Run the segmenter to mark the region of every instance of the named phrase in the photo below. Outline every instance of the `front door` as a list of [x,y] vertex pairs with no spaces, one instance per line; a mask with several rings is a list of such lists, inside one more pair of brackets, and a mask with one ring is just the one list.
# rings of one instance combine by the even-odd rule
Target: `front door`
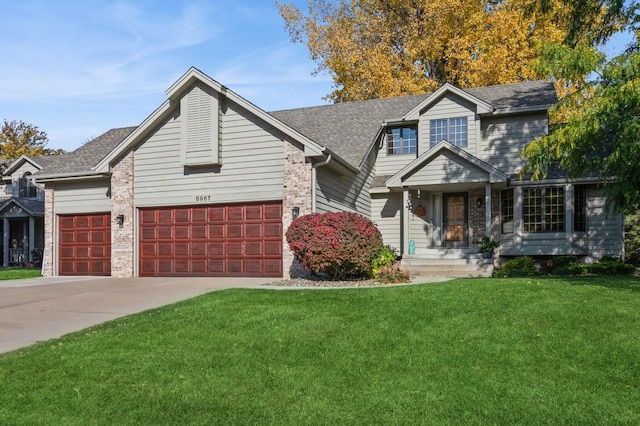
[[467,205],[468,198],[466,193],[452,193],[450,194],[444,194],[444,224],[443,228],[444,236],[444,245],[447,247],[467,247],[467,230],[468,226]]

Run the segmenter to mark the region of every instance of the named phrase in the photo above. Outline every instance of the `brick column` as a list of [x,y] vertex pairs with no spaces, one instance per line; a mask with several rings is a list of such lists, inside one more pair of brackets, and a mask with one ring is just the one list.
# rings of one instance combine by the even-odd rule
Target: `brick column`
[[[298,207],[300,216],[311,213],[312,211],[312,165],[306,161],[302,144],[285,140],[284,145],[283,207],[283,229],[285,233],[289,226],[293,220],[292,211],[293,207]],[[283,233],[283,274],[285,278],[292,278],[306,275],[306,271],[295,261],[293,253],[290,250]]]
[[[134,154],[132,149],[112,167],[111,187],[111,276],[123,278],[133,277],[134,271],[134,217],[133,164]],[[124,215],[124,221],[121,228],[118,224],[118,215]]]
[[54,251],[55,231],[54,226],[55,222],[54,207],[54,192],[52,184],[45,184],[44,213],[44,249],[42,271],[43,276],[53,276],[54,272]]

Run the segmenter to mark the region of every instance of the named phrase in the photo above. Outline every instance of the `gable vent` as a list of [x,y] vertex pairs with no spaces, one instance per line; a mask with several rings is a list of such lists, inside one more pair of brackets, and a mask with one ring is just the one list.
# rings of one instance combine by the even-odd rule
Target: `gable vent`
[[198,83],[181,99],[181,120],[183,143],[183,163],[188,166],[219,164],[218,103],[217,93],[209,87]]

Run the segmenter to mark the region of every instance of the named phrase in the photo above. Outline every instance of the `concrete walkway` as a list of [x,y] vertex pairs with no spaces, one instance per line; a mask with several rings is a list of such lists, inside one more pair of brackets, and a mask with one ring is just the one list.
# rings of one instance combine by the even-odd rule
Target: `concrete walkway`
[[85,277],[43,277],[33,279],[0,281],[0,353],[8,352],[37,342],[54,338],[124,316],[173,303],[217,290],[229,288],[247,288],[256,287],[274,280],[267,278],[135,278],[129,279]]

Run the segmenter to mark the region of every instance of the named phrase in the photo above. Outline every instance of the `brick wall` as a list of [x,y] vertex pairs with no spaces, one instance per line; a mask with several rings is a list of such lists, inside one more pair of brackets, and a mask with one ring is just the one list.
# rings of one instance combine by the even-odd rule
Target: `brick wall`
[[54,214],[54,191],[51,184],[46,184],[45,187],[44,212],[44,251],[43,266],[42,270],[43,276],[53,276],[54,272],[54,222],[55,217]]
[[[293,220],[292,211],[293,207],[298,207],[300,216],[311,213],[312,211],[312,165],[305,160],[303,145],[301,144],[284,140],[284,145],[283,206],[283,228],[285,232]],[[285,278],[305,276],[306,273],[295,259],[293,253],[290,251],[285,237],[283,235],[283,274]]]
[[[486,210],[485,199],[485,188],[477,188],[469,190],[469,240],[471,246],[477,246],[474,242],[486,234],[486,219],[485,214]],[[500,235],[500,195],[499,190],[493,189],[491,195],[491,238],[499,241]],[[477,198],[482,199],[482,206],[477,208]]]
[[[134,269],[134,219],[133,192],[133,166],[134,152],[131,150],[115,164],[112,169],[111,184],[111,224],[112,228],[111,235],[112,243],[111,258],[111,275],[114,277],[133,277]],[[125,219],[121,228],[118,224],[117,217],[122,214]]]

